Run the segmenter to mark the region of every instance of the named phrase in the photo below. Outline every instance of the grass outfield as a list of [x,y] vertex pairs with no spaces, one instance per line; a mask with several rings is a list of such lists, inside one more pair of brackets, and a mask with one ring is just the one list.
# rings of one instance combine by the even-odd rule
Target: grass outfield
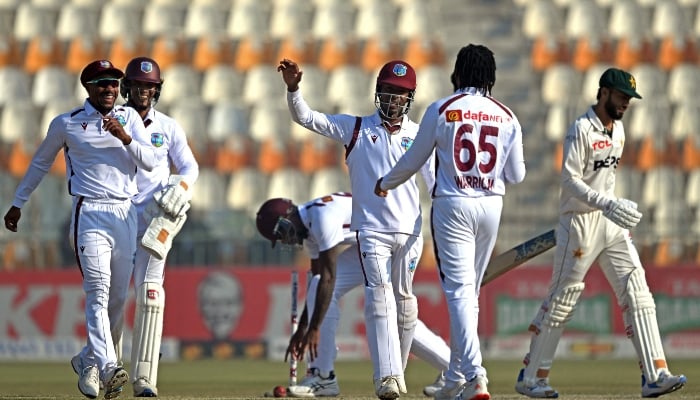
[[[231,361],[202,361],[167,363],[161,363],[159,381],[160,399],[248,399],[261,398],[265,391],[271,391],[275,385],[285,384],[289,367],[283,362],[235,360]],[[563,398],[575,400],[602,399],[640,399],[640,380],[635,362],[628,360],[609,360],[561,361],[557,360],[552,375],[553,382]],[[74,399],[85,398],[77,391],[77,378],[66,359],[65,363],[0,362],[0,399]],[[336,365],[343,399],[375,399],[371,382],[371,364],[367,362],[343,362]],[[491,361],[486,363],[490,379],[489,389],[493,399],[526,399],[513,391],[514,381],[521,364],[517,361]],[[679,391],[664,397],[668,399],[700,399],[700,362],[696,360],[672,360],[673,372],[684,373],[689,379],[689,385]],[[411,360],[407,372],[408,394],[400,398],[425,399],[421,392],[423,386],[432,382],[437,372],[422,361]],[[131,387],[126,385],[124,394],[119,399],[132,398]]]

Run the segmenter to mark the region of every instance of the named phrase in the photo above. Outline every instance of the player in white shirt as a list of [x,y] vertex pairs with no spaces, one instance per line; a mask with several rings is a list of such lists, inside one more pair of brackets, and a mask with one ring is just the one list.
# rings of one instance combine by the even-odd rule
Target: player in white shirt
[[107,60],[99,60],[86,65],[79,78],[89,96],[83,105],[58,116],[51,121],[47,135],[38,148],[27,172],[19,185],[11,208],[5,216],[5,226],[12,231],[16,231],[22,207],[52,165],[58,152],[64,150],[68,190],[73,197],[70,238],[83,279],[85,298],[87,345],[71,362],[79,376],[78,388],[88,398],[97,398],[102,380],[107,400],[119,396],[128,378],[127,372],[119,365],[113,344],[112,328],[122,324],[136,246],[137,216],[132,200],[137,193],[136,175],[138,170],[151,170],[156,166],[157,150],[151,143],[138,113],[133,109],[115,105],[118,96],[119,80],[124,74]]
[[[160,150],[155,168],[151,171],[140,170],[136,177],[139,193],[132,199],[138,211],[138,243],[144,237],[156,214],[167,223],[173,224],[167,239],[169,245],[185,222],[189,189],[195,182],[199,173],[198,164],[188,143],[185,132],[175,120],[154,108],[160,95],[163,83],[159,66],[154,60],[146,57],[136,57],[127,64],[121,86],[122,97],[127,100],[126,106],[134,108],[142,118],[152,144]],[[134,272],[134,287],[136,291],[136,307],[134,328],[132,337],[131,374],[134,397],[157,397],[157,377],[164,312],[165,296],[163,288],[164,270],[168,245],[152,249],[139,245],[136,252]],[[167,201],[172,191],[175,197],[180,196],[179,204],[168,206]],[[159,225],[156,233],[164,227]],[[171,170],[175,171],[176,175],[171,175]]]
[[565,325],[571,319],[579,298],[584,289],[584,278],[591,265],[597,260],[611,285],[622,308],[627,335],[633,342],[642,372],[642,397],[656,397],[679,389],[687,382],[684,375],[671,375],[667,365],[657,324],[655,303],[646,282],[644,270],[630,236],[628,229],[635,227],[642,217],[633,201],[615,197],[615,172],[623,152],[625,134],[622,119],[632,97],[642,99],[636,90],[636,81],[632,75],[620,69],[610,68],[600,78],[596,103],[574,121],[567,131],[563,151],[560,204],[553,272],[548,294],[529,328],[532,333],[529,353],[524,358],[525,368],[520,371],[515,388],[517,392],[534,398],[557,398],[559,393],[549,385],[549,374],[557,346]]
[[[301,360],[308,349],[309,355],[307,375],[297,386],[290,387],[287,392],[289,397],[323,397],[340,395],[340,391],[334,367],[337,351],[335,336],[340,317],[338,305],[339,300],[349,291],[364,284],[355,232],[351,231],[352,199],[350,193],[334,193],[297,205],[288,199],[278,198],[267,200],[259,209],[256,220],[257,230],[274,244],[278,241],[290,246],[303,245],[311,259],[312,279],[308,287],[305,308],[300,319],[298,329],[290,340],[286,356],[296,356]],[[443,339],[428,329],[422,321],[418,320],[411,349],[412,353],[442,372],[449,364],[450,349]]]
[[386,190],[395,188],[415,173],[435,151],[436,181],[432,193],[433,201],[431,220],[436,255],[441,283],[447,300],[451,329],[450,333],[452,356],[444,387],[434,395],[436,399],[454,399],[485,400],[490,398],[487,388],[486,370],[483,366],[477,329],[479,308],[478,299],[482,279],[496,241],[506,183],[518,183],[524,180],[526,172],[524,161],[521,127],[514,113],[507,107],[490,96],[495,80],[495,61],[492,52],[484,46],[470,44],[459,51],[451,78],[456,93],[432,103],[426,110],[414,144],[393,169],[376,182],[375,193],[388,200],[397,194]]
[[[397,188],[395,197],[389,201],[372,196],[372,188],[377,177],[387,172],[412,145],[418,126],[406,116],[411,105],[416,87],[416,75],[412,67],[404,61],[392,61],[384,65],[378,74],[375,97],[376,113],[362,117],[343,114],[330,115],[311,110],[302,97],[299,86],[303,73],[295,62],[284,58],[278,67],[287,86],[287,101],[293,120],[304,127],[343,144],[346,150],[345,161],[348,167],[353,195],[351,230],[356,231],[365,283],[365,315],[367,339],[374,370],[373,377],[376,395],[381,399],[394,399],[406,392],[404,372],[417,321],[417,302],[412,290],[413,273],[422,254],[421,217],[417,182],[415,176]],[[428,160],[421,171],[429,188],[434,178],[430,169],[432,163]]]

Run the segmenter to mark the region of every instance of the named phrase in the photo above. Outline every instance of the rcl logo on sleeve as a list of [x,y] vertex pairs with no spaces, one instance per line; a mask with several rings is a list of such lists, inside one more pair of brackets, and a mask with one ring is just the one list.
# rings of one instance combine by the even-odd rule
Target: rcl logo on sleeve
[[602,150],[604,149],[612,146],[612,142],[609,140],[601,140],[603,141],[598,141],[593,143],[592,146],[594,150]]

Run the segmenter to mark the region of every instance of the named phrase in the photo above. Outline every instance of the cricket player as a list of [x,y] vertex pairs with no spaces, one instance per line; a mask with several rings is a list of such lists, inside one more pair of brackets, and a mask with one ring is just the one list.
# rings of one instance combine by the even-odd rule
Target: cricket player
[[535,398],[558,398],[558,392],[550,386],[548,378],[557,346],[566,323],[571,319],[579,298],[584,289],[584,278],[592,263],[597,260],[613,288],[622,311],[627,334],[634,345],[642,372],[642,397],[656,397],[680,389],[686,382],[686,376],[671,374],[666,361],[657,323],[655,302],[647,285],[644,270],[628,230],[636,226],[642,217],[635,202],[614,196],[615,175],[623,150],[625,135],[622,118],[633,97],[641,100],[634,77],[626,71],[610,67],[600,77],[596,103],[574,121],[566,133],[562,163],[560,204],[553,272],[548,294],[529,328],[532,333],[529,353],[524,358],[525,368],[520,371],[515,388],[518,393]]
[[58,116],[51,121],[47,134],[34,155],[30,167],[19,185],[11,208],[5,216],[6,228],[15,232],[21,215],[20,210],[53,163],[58,152],[63,148],[67,172],[66,176],[69,192],[73,198],[70,239],[83,280],[87,337],[87,344],[71,362],[72,366],[79,375],[78,387],[83,396],[96,399],[102,384],[106,400],[121,395],[123,385],[128,381],[128,373],[119,365],[111,329],[122,324],[136,247],[137,215],[132,199],[137,193],[136,175],[139,170],[153,171],[159,156],[137,112],[130,108],[115,105],[123,72],[106,60],[97,60],[87,65],[80,74],[80,81],[89,95],[83,105]]
[[479,308],[478,299],[481,283],[497,238],[506,183],[522,183],[526,173],[523,151],[521,127],[514,113],[507,107],[492,97],[496,67],[493,54],[486,46],[469,44],[459,51],[451,78],[456,93],[431,103],[423,116],[414,145],[392,169],[376,182],[375,194],[390,200],[396,193],[387,191],[396,187],[412,176],[431,156],[434,149],[436,160],[436,182],[432,192],[433,200],[431,222],[441,284],[447,300],[450,319],[451,359],[445,378],[445,386],[433,396],[440,399],[489,400],[487,373],[483,366],[477,329]]
[[[161,93],[163,82],[158,64],[152,58],[138,57],[131,60],[126,67],[120,90],[123,98],[127,100],[126,106],[133,108],[139,113],[149,135],[151,144],[161,150],[155,168],[151,171],[139,171],[135,177],[139,191],[133,199],[138,213],[138,242],[144,244],[137,247],[134,270],[134,287],[136,291],[136,306],[132,339],[131,372],[134,397],[157,397],[157,376],[164,314],[165,296],[163,285],[166,256],[174,238],[185,222],[190,199],[191,188],[199,174],[198,164],[187,142],[186,134],[176,121],[154,108]],[[164,228],[169,233],[165,243],[157,239]],[[170,174],[172,169],[177,174]]]
[[[334,363],[337,353],[335,338],[340,316],[338,302],[349,291],[364,283],[355,233],[350,230],[352,207],[352,199],[350,193],[333,193],[297,206],[289,199],[276,198],[266,201],[259,209],[256,220],[258,231],[274,245],[278,241],[290,246],[303,245],[310,256],[313,276],[307,292],[306,305],[299,322],[297,330],[290,340],[286,355],[302,360],[307,349],[310,354],[306,378],[297,385],[289,388],[287,392],[289,397],[317,397],[338,396],[340,391],[334,368]],[[428,329],[422,321],[418,320],[411,350],[414,354],[441,371],[446,369],[449,362],[450,349],[444,340]],[[429,385],[424,391],[432,395],[438,388]]]
[[[422,254],[421,215],[417,183],[414,176],[397,188],[396,195],[390,200],[379,199],[371,193],[375,178],[386,173],[411,146],[417,131],[417,124],[407,117],[416,89],[416,73],[406,61],[396,60],[386,63],[378,73],[374,98],[377,111],[373,114],[361,117],[344,114],[331,115],[312,110],[304,100],[299,87],[303,72],[293,60],[283,59],[278,66],[287,87],[287,102],[293,120],[305,128],[344,144],[346,150],[345,161],[348,167],[353,195],[352,205],[351,230],[356,232],[362,270],[364,274],[366,335],[373,366],[373,378],[376,396],[381,399],[394,399],[406,392],[404,373],[418,317],[417,302],[412,290],[413,273]],[[430,188],[434,179],[429,159],[421,171]]]

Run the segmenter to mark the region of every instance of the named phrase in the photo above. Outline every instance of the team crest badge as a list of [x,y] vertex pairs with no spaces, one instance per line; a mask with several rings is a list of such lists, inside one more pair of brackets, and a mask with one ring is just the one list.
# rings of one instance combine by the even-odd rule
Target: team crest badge
[[126,121],[123,115],[117,115],[116,118],[119,123],[123,126],[127,125],[126,124]]
[[140,70],[145,73],[149,73],[153,71],[153,66],[151,62],[149,61],[142,61],[140,65]]
[[417,258],[414,258],[409,261],[409,265],[408,268],[410,272],[414,272],[416,270],[417,266]]
[[407,137],[403,137],[401,141],[401,147],[406,151],[410,148],[414,141],[412,138]]
[[393,68],[393,70],[392,70],[395,75],[401,77],[401,76],[405,76],[407,73],[407,68],[405,65],[401,64],[396,64]]
[[152,133],[151,135],[151,139],[150,139],[153,146],[157,147],[161,147],[164,143],[164,135],[161,133]]

